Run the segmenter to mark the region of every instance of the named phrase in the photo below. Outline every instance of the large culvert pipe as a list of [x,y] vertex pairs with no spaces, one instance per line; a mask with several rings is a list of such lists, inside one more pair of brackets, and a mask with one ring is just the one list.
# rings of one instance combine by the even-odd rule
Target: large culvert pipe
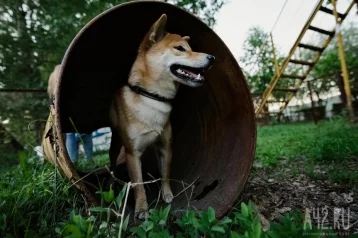
[[[180,87],[174,103],[171,118],[173,130],[173,138],[172,186],[174,195],[183,190],[183,184],[174,181],[183,181],[188,184],[194,183],[190,204],[200,210],[212,205],[219,216],[224,215],[233,204],[241,191],[249,175],[255,151],[256,131],[253,106],[248,88],[243,74],[237,62],[223,41],[203,22],[189,13],[173,5],[157,1],[137,1],[119,5],[101,14],[88,23],[77,35],[69,47],[63,60],[55,103],[57,129],[60,149],[62,149],[65,162],[71,164],[65,146],[63,133],[75,131],[69,119],[71,117],[79,132],[90,132],[109,125],[108,118],[110,102],[115,90],[126,82],[130,68],[135,58],[139,44],[153,22],[164,13],[168,15],[167,31],[190,36],[190,44],[193,50],[205,52],[216,57],[216,62],[206,75],[207,82],[201,87],[197,88]],[[179,209],[188,205],[188,194],[184,192],[173,200],[173,209]],[[144,171],[154,165],[153,155],[149,151],[144,160]],[[126,173],[124,164],[119,166],[124,168],[122,173]],[[66,167],[74,170],[73,166]],[[71,174],[77,174],[75,170]]]

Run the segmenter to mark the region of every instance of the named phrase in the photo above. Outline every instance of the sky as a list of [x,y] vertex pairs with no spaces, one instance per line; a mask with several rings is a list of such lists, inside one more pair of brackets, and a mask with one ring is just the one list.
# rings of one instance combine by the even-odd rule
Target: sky
[[[255,26],[259,26],[269,33],[271,31],[280,12],[287,0],[229,0],[216,15],[217,22],[214,28],[215,31],[230,49],[236,58],[243,55],[242,47],[246,38],[249,28]],[[305,23],[317,4],[319,0],[288,0],[277,23],[272,32],[275,44],[283,53],[288,52],[294,43]],[[321,12],[317,17],[313,24],[327,29],[334,28],[334,17]],[[351,0],[339,0],[338,11],[344,12]],[[356,5],[351,11],[350,19],[357,19],[356,10]]]

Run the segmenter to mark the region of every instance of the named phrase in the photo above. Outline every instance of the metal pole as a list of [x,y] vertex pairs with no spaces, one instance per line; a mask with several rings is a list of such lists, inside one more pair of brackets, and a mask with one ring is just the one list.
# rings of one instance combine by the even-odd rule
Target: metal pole
[[347,101],[347,108],[349,115],[350,120],[354,121],[354,111],[352,105],[351,91],[350,87],[349,76],[345,58],[344,46],[342,38],[341,29],[341,21],[339,18],[336,7],[336,0],[332,0],[333,10],[334,15],[336,20],[336,31],[338,48],[339,52],[339,56],[341,63],[341,69],[342,67],[344,85]]

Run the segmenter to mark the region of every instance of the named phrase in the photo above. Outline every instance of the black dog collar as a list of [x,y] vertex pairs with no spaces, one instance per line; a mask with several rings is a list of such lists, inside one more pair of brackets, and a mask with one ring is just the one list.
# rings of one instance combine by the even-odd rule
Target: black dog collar
[[167,98],[147,91],[141,87],[132,85],[128,83],[127,82],[127,86],[134,92],[143,96],[159,101],[163,102],[170,103],[174,100],[173,99]]

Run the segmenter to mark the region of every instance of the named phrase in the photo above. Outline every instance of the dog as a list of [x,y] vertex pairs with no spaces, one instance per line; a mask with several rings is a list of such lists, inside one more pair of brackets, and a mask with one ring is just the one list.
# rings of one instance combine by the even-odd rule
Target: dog
[[166,32],[167,15],[163,14],[151,27],[140,44],[137,56],[130,71],[128,83],[116,91],[110,107],[110,118],[112,133],[112,140],[110,150],[111,171],[114,172],[119,152],[117,148],[124,147],[126,163],[131,182],[135,184],[134,188],[135,206],[135,218],[144,219],[148,217],[148,207],[145,190],[143,184],[142,172],[140,159],[144,151],[150,146],[154,146],[156,152],[162,179],[161,187],[163,200],[167,203],[172,203],[173,195],[170,185],[170,169],[172,157],[172,130],[169,118],[172,108],[171,102],[176,95],[180,84],[186,85],[190,87],[198,87],[203,85],[204,81],[203,73],[212,67],[215,57],[205,53],[192,51],[188,42],[190,37]]

